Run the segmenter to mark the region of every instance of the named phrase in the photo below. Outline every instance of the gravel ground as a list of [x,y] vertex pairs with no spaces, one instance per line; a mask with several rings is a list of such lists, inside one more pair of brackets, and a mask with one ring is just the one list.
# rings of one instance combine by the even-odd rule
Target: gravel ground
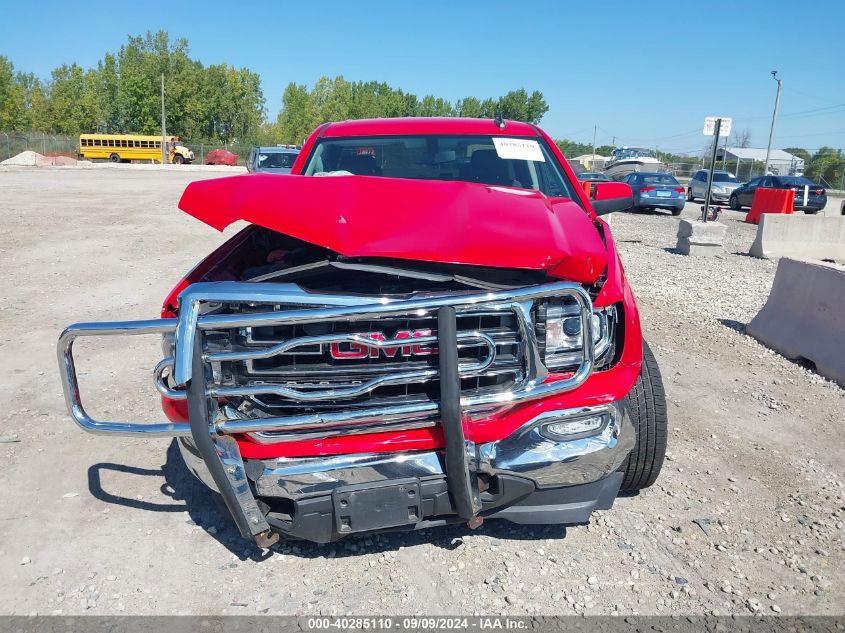
[[[0,172],[0,199],[6,228],[0,241],[0,275],[6,282],[0,305],[0,352],[7,368],[1,382],[7,401],[0,413],[0,491],[0,613],[79,614],[353,614],[467,613],[548,614],[841,614],[845,603],[844,488],[845,391],[766,349],[741,332],[767,297],[777,263],[746,257],[755,230],[728,211],[728,249],[724,258],[692,259],[673,252],[678,219],[665,214],[616,214],[613,229],[641,306],[643,325],[663,370],[670,406],[670,455],[657,484],[637,496],[620,498],[611,510],[595,514],[588,526],[532,529],[491,521],[475,532],[461,527],[351,539],[336,545],[282,544],[265,556],[247,546],[217,512],[207,492],[188,475],[173,444],[169,441],[94,437],[75,428],[65,413],[55,362],[54,342],[64,324],[84,320],[155,317],[163,296],[187,268],[232,232],[221,235],[177,211],[174,205],[187,182],[202,175],[175,171],[22,169]],[[93,413],[109,419],[161,419],[148,373],[159,347],[152,338],[121,347],[114,342],[82,346],[81,379]],[[683,216],[693,218],[698,205],[688,205]]]

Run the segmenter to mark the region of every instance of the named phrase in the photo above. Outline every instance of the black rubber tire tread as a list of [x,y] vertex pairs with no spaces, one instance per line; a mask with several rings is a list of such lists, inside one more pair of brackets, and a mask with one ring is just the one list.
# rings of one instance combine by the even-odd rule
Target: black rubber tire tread
[[729,208],[736,211],[742,211],[742,205],[740,204],[737,196],[730,196],[729,201]]
[[632,451],[619,469],[625,474],[620,490],[624,492],[634,492],[651,486],[658,477],[663,464],[667,446],[668,432],[667,410],[665,392],[659,368],[655,357],[647,343],[643,340],[643,361],[640,375],[628,397],[630,416],[635,431],[636,443]]

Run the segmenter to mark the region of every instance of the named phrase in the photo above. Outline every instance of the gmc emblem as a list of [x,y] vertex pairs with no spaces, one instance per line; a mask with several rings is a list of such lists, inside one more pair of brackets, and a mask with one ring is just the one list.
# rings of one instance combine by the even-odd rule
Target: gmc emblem
[[[370,346],[360,343],[336,342],[330,345],[330,354],[332,358],[340,360],[372,358],[378,358],[381,353],[386,357],[392,358],[399,354],[404,357],[433,355],[437,353],[436,347],[429,347],[430,344],[400,344],[383,347]],[[383,332],[358,333],[357,335],[376,341],[405,341],[416,338],[432,336],[434,331],[427,329],[420,330],[398,330],[392,339],[387,338]]]

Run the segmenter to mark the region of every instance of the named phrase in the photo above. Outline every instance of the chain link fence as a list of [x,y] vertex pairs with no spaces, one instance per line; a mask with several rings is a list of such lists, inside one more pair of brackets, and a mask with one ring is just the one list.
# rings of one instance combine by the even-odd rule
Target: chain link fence
[[73,158],[77,158],[78,142],[78,137],[40,133],[8,133],[0,132],[0,161],[5,160],[27,150],[34,151],[45,156],[65,156]]
[[224,143],[219,141],[196,139],[184,139],[179,142],[193,151],[195,156],[194,162],[198,164],[205,164],[205,159],[208,152],[217,149],[224,149],[237,155],[237,165],[244,165],[249,155],[250,151],[255,145],[251,143],[236,142],[232,143]]
[[[46,157],[65,156],[73,158],[78,158],[79,136],[59,135],[33,132],[29,133],[0,132],[0,162],[27,150],[36,152]],[[179,142],[195,152],[195,163],[204,164],[206,155],[210,151],[214,149],[224,149],[238,155],[237,164],[244,165],[253,144],[249,143],[223,143],[219,141],[197,139],[184,139]]]

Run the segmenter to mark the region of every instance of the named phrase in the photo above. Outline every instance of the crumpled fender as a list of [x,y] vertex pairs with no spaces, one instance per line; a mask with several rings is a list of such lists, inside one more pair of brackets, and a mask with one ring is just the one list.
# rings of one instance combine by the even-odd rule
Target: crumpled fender
[[357,176],[322,177],[287,175],[254,174],[192,182],[185,190],[178,207],[190,215],[221,231],[235,221],[243,220],[331,250],[347,257],[376,257],[494,267],[543,270],[553,277],[584,283],[594,282],[607,264],[607,250],[588,213],[572,200],[548,197],[539,192],[456,181],[433,181]]

